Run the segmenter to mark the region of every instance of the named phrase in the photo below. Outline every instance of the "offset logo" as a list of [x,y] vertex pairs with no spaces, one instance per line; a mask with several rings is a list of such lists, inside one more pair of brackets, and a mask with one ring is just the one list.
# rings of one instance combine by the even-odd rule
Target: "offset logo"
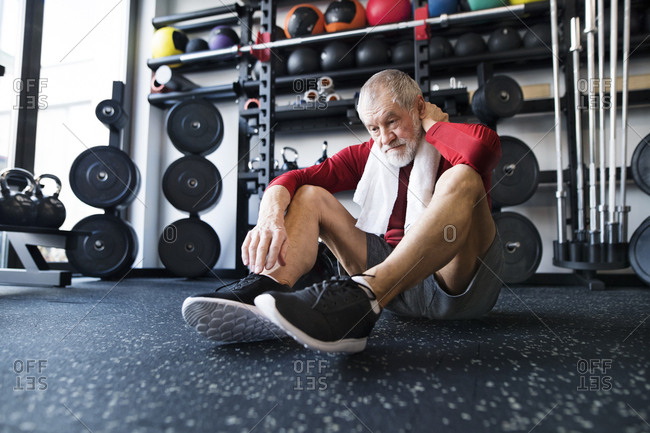
[[611,369],[612,365],[612,359],[579,359],[577,363],[577,372],[580,373],[578,391],[608,391],[612,389],[612,377],[607,375],[607,371]]
[[304,361],[300,360],[294,361],[294,373],[296,376],[296,381],[293,390],[308,391],[322,391],[327,389],[325,370],[329,367],[329,362],[326,360],[317,360],[319,361],[313,360]]
[[[43,89],[47,87],[48,80],[43,78],[39,79],[15,79],[13,83],[13,89],[16,94],[16,105],[13,106],[13,109],[45,109],[48,107],[47,100],[47,95],[43,94]],[[38,89],[38,95],[27,94],[24,103],[21,103],[20,98],[22,92],[31,93],[34,89]]]
[[25,360],[15,360],[13,363],[13,370],[16,375],[16,384],[14,387],[14,391],[43,391],[47,389],[47,377],[43,374],[47,366],[47,360],[43,359],[38,360],[30,359]]

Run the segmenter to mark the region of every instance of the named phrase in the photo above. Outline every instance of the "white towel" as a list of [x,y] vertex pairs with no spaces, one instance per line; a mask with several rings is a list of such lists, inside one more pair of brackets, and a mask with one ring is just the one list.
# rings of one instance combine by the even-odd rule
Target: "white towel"
[[[361,230],[379,235],[385,234],[388,227],[388,223],[398,194],[399,178],[399,168],[390,164],[375,141],[372,147],[361,178],[357,186],[353,199],[362,209],[356,225]],[[405,227],[405,233],[410,227],[411,223],[415,221],[429,204],[433,193],[441,154],[429,143],[423,139],[417,151],[409,178]]]

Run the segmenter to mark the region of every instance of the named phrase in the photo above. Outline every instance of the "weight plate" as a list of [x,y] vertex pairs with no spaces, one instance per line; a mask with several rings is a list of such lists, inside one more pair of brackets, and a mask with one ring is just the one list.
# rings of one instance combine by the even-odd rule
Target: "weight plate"
[[90,206],[107,209],[108,208],[125,207],[134,199],[138,192],[140,175],[136,166],[126,153],[116,148],[107,146],[97,146],[86,150],[79,155],[72,164],[69,177],[71,189],[79,199]]
[[121,105],[115,100],[108,99],[100,102],[97,106],[95,112],[97,118],[108,127],[113,127],[118,129],[122,129],[126,125],[128,118]]
[[485,95],[487,104],[491,113],[499,118],[512,117],[520,111],[523,104],[523,93],[521,88],[515,80],[505,75],[498,75],[491,78],[485,85]]
[[475,92],[472,98],[472,109],[474,114],[484,123],[491,123],[501,118],[512,117],[520,111],[523,105],[523,93],[521,88],[515,80],[505,75],[492,76],[488,81]]
[[637,186],[647,194],[650,194],[650,134],[648,134],[636,147],[631,160],[631,168],[633,177]]
[[171,108],[166,118],[167,132],[174,146],[180,151],[187,154],[197,154],[205,156],[218,148],[222,141],[224,132],[222,117],[218,109],[208,101],[201,99],[193,99],[180,102]]
[[115,216],[106,214],[107,215],[92,215],[81,220],[73,227],[71,231],[88,232],[92,233],[87,236],[80,235],[68,237],[66,245],[66,254],[71,265],[78,271],[84,275],[105,278],[122,276],[130,270],[135,260],[138,249],[138,241],[135,231],[131,225]]
[[650,216],[634,231],[629,244],[629,258],[631,266],[635,272],[646,284],[650,285]]
[[185,212],[196,213],[206,210],[216,204],[220,196],[222,188],[222,181],[219,171],[213,163],[203,157],[194,155],[188,155],[177,160],[168,167],[163,177],[162,186],[164,195],[174,207]]
[[177,221],[165,227],[160,237],[158,250],[160,259],[166,268],[174,275],[191,278],[203,276],[213,268],[220,256],[220,242],[217,233],[206,223],[196,218],[185,218]]
[[523,203],[532,197],[536,191],[539,181],[539,166],[535,155],[525,143],[516,138],[508,136],[500,137],[502,152],[501,159],[493,171],[492,178],[492,188],[490,192],[494,206],[511,206]]
[[522,215],[512,212],[500,212],[493,215],[502,243],[505,260],[505,264],[502,277],[504,282],[508,284],[514,284],[524,282],[534,274],[540,263],[542,255],[542,243],[540,235],[536,228],[530,220]]

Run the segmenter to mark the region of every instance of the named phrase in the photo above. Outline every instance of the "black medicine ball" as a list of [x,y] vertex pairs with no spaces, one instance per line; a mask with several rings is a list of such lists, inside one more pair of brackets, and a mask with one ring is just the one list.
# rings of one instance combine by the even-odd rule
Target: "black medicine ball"
[[510,27],[502,27],[492,32],[488,40],[488,48],[490,52],[501,52],[516,49],[521,47],[522,42],[521,38],[516,30]]
[[194,52],[205,51],[209,50],[209,47],[208,42],[203,39],[199,38],[195,39],[193,39],[188,42],[186,46],[186,53],[190,53]]
[[333,41],[326,45],[321,53],[321,67],[323,71],[331,71],[341,69],[351,68],[354,67],[355,53],[347,43],[340,41]]
[[453,48],[449,40],[441,36],[437,36],[430,39],[428,49],[429,56],[429,60],[434,60],[447,57],[451,57],[454,52]]
[[290,54],[287,61],[287,72],[291,75],[307,74],[319,71],[320,65],[319,53],[313,49],[308,47],[299,47]]
[[405,40],[400,42],[393,46],[392,51],[392,64],[398,64],[409,63],[413,62],[415,53],[414,52],[414,43],[408,40]]
[[365,67],[369,66],[382,65],[387,63],[389,58],[389,52],[387,44],[382,39],[372,38],[363,41],[358,47],[356,53],[356,63],[358,67]]
[[456,56],[468,56],[473,55],[480,54],[487,51],[487,46],[485,42],[481,36],[475,33],[466,33],[461,36],[457,39],[455,47],[454,52]]
[[524,35],[523,40],[523,45],[527,48],[550,47],[551,43],[551,32],[550,25],[541,23],[532,26],[528,29]]

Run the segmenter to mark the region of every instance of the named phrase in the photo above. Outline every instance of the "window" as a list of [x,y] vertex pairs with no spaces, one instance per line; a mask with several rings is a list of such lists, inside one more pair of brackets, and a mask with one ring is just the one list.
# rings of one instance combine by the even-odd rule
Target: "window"
[[124,81],[126,76],[128,25],[128,1],[90,2],[83,0],[49,0],[45,2],[41,64],[41,109],[38,116],[34,173],[37,175],[50,172],[60,178],[64,186],[60,198],[66,206],[67,216],[63,229],[69,229],[85,216],[102,212],[101,210],[85,205],[74,196],[69,184],[69,170],[75,158],[89,147],[108,144],[109,130],[95,117],[95,107],[100,101],[111,98],[113,81]]

